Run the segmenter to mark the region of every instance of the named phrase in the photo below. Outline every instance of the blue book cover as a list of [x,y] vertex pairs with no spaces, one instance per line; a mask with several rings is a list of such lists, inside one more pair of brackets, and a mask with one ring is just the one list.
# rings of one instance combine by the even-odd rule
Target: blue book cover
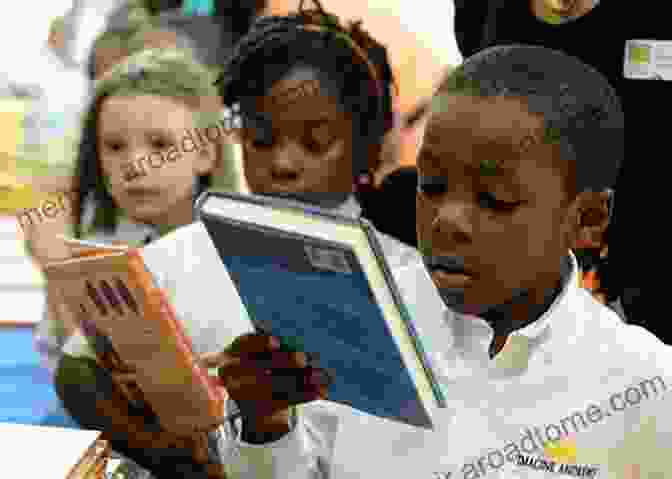
[[406,366],[369,283],[365,271],[353,250],[345,245],[274,228],[236,221],[201,212],[200,216],[247,309],[252,322],[262,330],[293,343],[298,350],[317,355],[319,366],[332,372],[334,382],[329,391],[329,399],[377,416],[431,429],[431,417],[421,399],[409,370]]

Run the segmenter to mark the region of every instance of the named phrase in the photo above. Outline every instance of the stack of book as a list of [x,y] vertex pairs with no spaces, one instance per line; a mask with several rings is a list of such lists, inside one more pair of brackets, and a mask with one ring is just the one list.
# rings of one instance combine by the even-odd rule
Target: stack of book
[[12,216],[4,216],[0,215],[0,271],[0,303],[3,307],[4,314],[0,316],[0,327],[5,326],[13,327],[22,326],[32,326],[41,320],[46,304],[46,297],[44,287],[44,278],[40,270],[27,253],[22,233],[16,218]]
[[[29,477],[38,477],[42,479],[105,479],[107,475],[108,460],[110,455],[110,448],[108,443],[100,437],[100,432],[94,431],[0,423],[0,447],[3,453],[3,468],[7,477],[26,477],[26,469],[30,470]],[[37,462],[35,456],[41,457]]]

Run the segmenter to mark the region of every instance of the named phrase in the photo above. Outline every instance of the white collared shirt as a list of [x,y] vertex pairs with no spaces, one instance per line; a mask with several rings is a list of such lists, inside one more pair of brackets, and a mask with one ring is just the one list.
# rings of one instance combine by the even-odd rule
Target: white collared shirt
[[[493,478],[566,478],[571,477],[626,478],[629,466],[639,465],[641,478],[670,477],[668,459],[672,444],[671,398],[668,389],[672,384],[672,349],[642,328],[625,324],[612,311],[596,302],[578,283],[576,259],[572,256],[573,272],[559,296],[540,319],[511,335],[502,351],[491,360],[487,354],[494,330],[482,319],[454,314],[445,308],[419,258],[408,254],[392,270],[417,321],[426,348],[430,351],[448,401],[447,408],[435,410],[439,421],[432,432],[380,419],[329,401],[318,401],[300,406],[297,427],[279,441],[261,446],[243,443],[239,436],[230,437],[224,460],[232,478],[279,479],[346,479],[379,477],[404,479]],[[554,444],[548,439],[559,439],[563,442]]]

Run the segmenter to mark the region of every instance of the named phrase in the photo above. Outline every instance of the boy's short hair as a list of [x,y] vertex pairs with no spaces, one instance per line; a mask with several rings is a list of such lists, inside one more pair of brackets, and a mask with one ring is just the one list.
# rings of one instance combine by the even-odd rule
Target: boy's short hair
[[583,191],[602,191],[613,188],[624,154],[624,117],[619,98],[615,90],[601,73],[577,59],[558,51],[536,46],[511,45],[488,48],[465,60],[462,65],[448,74],[439,87],[437,97],[444,93],[473,95],[484,98],[500,96],[522,99],[531,113],[540,115],[544,122],[544,140],[559,145],[562,159],[571,160],[567,185],[572,197]]

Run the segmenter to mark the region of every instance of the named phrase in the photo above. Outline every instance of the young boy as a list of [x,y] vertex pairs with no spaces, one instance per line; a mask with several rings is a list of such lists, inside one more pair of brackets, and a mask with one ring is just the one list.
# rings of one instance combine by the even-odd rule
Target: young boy
[[[436,479],[459,478],[671,477],[667,463],[672,441],[667,385],[672,382],[672,350],[642,328],[626,325],[579,286],[576,260],[569,247],[589,229],[605,230],[608,215],[596,214],[605,204],[606,189],[613,185],[622,156],[623,115],[616,94],[600,74],[572,57],[539,47],[515,46],[488,49],[469,59],[444,81],[434,101],[418,162],[419,182],[417,201],[419,243],[436,290],[426,282],[423,265],[410,264],[395,275],[411,307],[418,311],[449,405],[436,411],[436,428],[426,431],[382,420],[324,400],[301,405],[292,420],[286,402],[274,401],[270,385],[253,353],[274,350],[271,338],[254,336],[241,337],[224,353],[206,358],[207,365],[223,365],[220,371],[230,395],[247,414],[240,428],[230,428],[228,465],[230,477],[267,479],[328,477],[335,479],[374,477]],[[278,368],[288,361],[276,353]],[[442,327],[433,327],[437,315]]]

